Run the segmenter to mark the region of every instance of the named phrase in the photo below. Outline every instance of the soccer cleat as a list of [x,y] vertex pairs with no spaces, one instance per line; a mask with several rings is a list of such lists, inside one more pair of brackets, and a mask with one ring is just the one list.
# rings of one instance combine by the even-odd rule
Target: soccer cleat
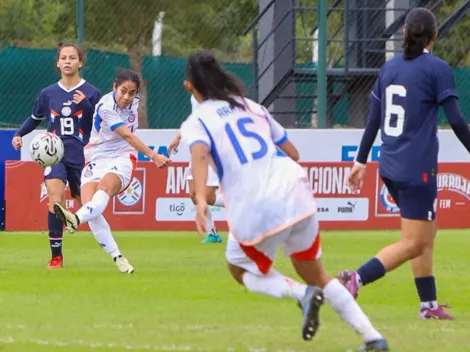
[[359,352],[370,351],[376,351],[378,352],[389,351],[388,342],[384,339],[381,339],[377,340],[371,341],[364,343],[366,344],[358,349]]
[[115,263],[118,269],[121,273],[127,273],[129,274],[134,273],[134,269],[132,265],[130,264],[126,258],[121,255],[118,255],[120,256],[114,258]]
[[358,274],[354,271],[343,271],[339,273],[337,277],[340,282],[345,286],[355,299],[357,299],[358,295],[359,287],[357,283],[357,278]]
[[202,241],[203,244],[210,243],[222,243],[223,241],[221,236],[217,234],[209,233],[206,238]]
[[302,328],[302,336],[304,340],[309,341],[314,337],[318,329],[320,324],[319,319],[319,312],[320,308],[323,303],[324,297],[322,290],[320,288],[313,286],[308,286],[306,292],[305,296],[301,302],[299,302],[301,306],[304,318]]
[[450,308],[450,306],[446,304],[442,305],[440,305],[436,308],[432,309],[433,308],[421,308],[419,317],[421,318],[419,319],[428,319],[447,320],[452,320],[455,318],[454,317],[445,311],[444,308]]
[[65,226],[66,230],[70,233],[74,233],[77,229],[80,223],[80,222],[77,215],[64,208],[59,204],[55,203],[57,204],[54,204],[54,212],[57,218],[61,221],[62,221]]
[[56,256],[54,257],[48,261],[48,265],[47,268],[50,269],[59,269],[63,267],[63,257],[61,256]]

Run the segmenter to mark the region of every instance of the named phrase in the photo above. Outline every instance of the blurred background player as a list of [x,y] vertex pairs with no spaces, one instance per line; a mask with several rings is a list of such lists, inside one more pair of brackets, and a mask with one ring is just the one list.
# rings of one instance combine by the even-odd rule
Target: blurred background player
[[60,163],[45,168],[44,175],[49,201],[48,222],[50,246],[52,253],[52,257],[47,267],[51,269],[63,267],[62,239],[63,231],[63,224],[54,216],[53,207],[55,203],[65,206],[65,189],[68,180],[71,195],[80,202],[80,175],[84,166],[84,158],[83,149],[89,139],[95,106],[101,97],[100,91],[80,77],[79,71],[84,65],[84,54],[78,46],[71,44],[60,44],[57,55],[56,63],[61,75],[60,81],[47,87],[41,91],[34,105],[32,115],[28,117],[16,133],[12,141],[13,147],[19,150],[22,146],[22,138],[39,126],[42,120],[47,120],[47,131],[54,133],[60,137],[64,145],[64,156]]
[[81,192],[83,205],[75,214],[67,210],[59,203],[54,204],[54,211],[57,216],[65,225],[68,231],[74,232],[80,224],[88,222],[97,241],[113,259],[119,270],[124,273],[131,273],[135,270],[122,255],[113,236],[109,225],[102,214],[109,202],[110,198],[116,196],[127,188],[132,180],[136,166],[137,154],[136,150],[147,156],[159,167],[165,166],[171,161],[163,155],[159,155],[147,147],[135,134],[138,124],[138,117],[140,78],[138,74],[132,71],[124,70],[119,72],[114,81],[113,91],[105,95],[97,104],[90,141],[85,150],[86,165],[82,173],[82,188]]
[[[212,53],[203,51],[193,55],[188,59],[186,88],[201,104],[181,126],[182,139],[190,146],[196,200],[198,232],[204,233],[207,219],[206,188],[209,164],[215,168],[224,191],[226,205],[229,213],[231,231],[228,238],[226,253],[230,271],[235,280],[251,291],[270,295],[278,298],[293,297],[300,303],[304,317],[302,335],[305,340],[311,340],[319,327],[319,310],[324,298],[342,318],[361,334],[365,342],[364,351],[388,351],[387,343],[359,307],[352,296],[340,282],[327,274],[320,261],[321,251],[315,205],[305,170],[295,161],[299,158],[297,150],[287,138],[286,131],[273,119],[265,108],[244,97],[245,89],[232,75],[224,71]],[[297,272],[310,286],[304,285],[286,277],[271,267],[277,250],[282,243],[285,247],[284,252],[289,256]]]
[[[208,178],[206,190],[206,203],[212,206],[224,207],[223,197],[219,191],[218,193],[219,181],[217,174],[209,167],[208,174]],[[207,223],[206,228],[207,234],[202,243],[222,243],[222,237],[217,232],[210,209],[208,209],[207,216]],[[191,164],[190,162],[186,178],[187,179],[190,192],[190,196],[194,205],[196,202]],[[170,154],[174,151],[176,152],[181,140],[181,134],[179,133],[173,140],[168,147],[168,153]],[[195,96],[191,96],[191,100],[192,112],[200,105],[194,97]]]
[[437,38],[437,24],[435,16],[426,8],[415,8],[408,14],[405,24],[404,54],[395,57],[382,68],[370,98],[370,108],[367,125],[361,143],[357,158],[349,179],[351,187],[356,190],[361,188],[364,183],[368,154],[380,128],[382,143],[379,165],[379,172],[391,196],[400,208],[402,235],[401,240],[383,249],[372,259],[354,272],[346,271],[340,273],[339,278],[356,298],[360,287],[375,281],[407,261],[411,260],[416,286],[421,301],[420,318],[453,319],[437,302],[436,286],[433,274],[433,251],[436,232],[436,221],[438,157],[437,114],[439,106],[442,106],[452,128],[461,142],[470,152],[470,130],[459,108],[451,69],[446,62],[430,54],[433,43]]

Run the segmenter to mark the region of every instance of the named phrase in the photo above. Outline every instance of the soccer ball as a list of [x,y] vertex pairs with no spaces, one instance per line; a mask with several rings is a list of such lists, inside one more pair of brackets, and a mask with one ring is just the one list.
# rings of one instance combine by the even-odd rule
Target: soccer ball
[[46,132],[47,133],[38,134],[32,141],[29,149],[31,158],[38,164],[45,167],[54,165],[61,161],[63,157],[64,153],[64,146],[61,139],[56,135],[52,133]]

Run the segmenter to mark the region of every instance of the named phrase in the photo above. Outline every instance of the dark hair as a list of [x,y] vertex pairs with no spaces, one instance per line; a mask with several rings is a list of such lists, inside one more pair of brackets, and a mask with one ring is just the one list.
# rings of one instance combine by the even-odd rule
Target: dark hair
[[239,97],[243,98],[246,94],[246,90],[242,83],[233,75],[223,69],[213,53],[209,51],[198,51],[189,57],[186,68],[187,72],[187,78],[194,86],[197,91],[203,96],[204,100],[212,99],[221,100],[228,102],[230,106],[245,109],[245,105],[238,101],[235,97]]
[[56,57],[56,61],[58,61],[60,57],[61,52],[63,48],[70,47],[74,48],[76,51],[80,61],[84,64],[85,61],[84,52],[81,47],[75,44],[59,42],[58,45],[58,49]]
[[125,69],[118,69],[114,80],[113,84],[115,88],[119,87],[122,84],[127,81],[131,81],[135,83],[137,87],[137,91],[141,90],[140,89],[141,81],[139,74],[133,71]]
[[422,54],[424,49],[431,41],[437,30],[437,22],[436,18],[432,12],[425,8],[419,7],[411,10],[407,16],[405,22],[405,27],[406,31],[404,43],[404,55],[405,59],[412,59]]

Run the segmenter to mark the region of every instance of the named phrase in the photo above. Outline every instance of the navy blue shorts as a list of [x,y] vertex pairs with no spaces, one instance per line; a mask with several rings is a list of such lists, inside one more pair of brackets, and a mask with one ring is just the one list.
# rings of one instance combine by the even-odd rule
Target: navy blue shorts
[[416,220],[426,220],[430,221],[435,219],[436,215],[437,197],[437,186],[435,178],[426,182],[422,181],[418,183],[400,182],[393,181],[387,178],[383,177],[382,178],[390,194],[397,205],[400,209],[402,218]]
[[61,162],[50,167],[46,167],[44,171],[44,179],[58,179],[62,180],[65,184],[69,183],[69,186],[72,197],[80,196],[81,177],[82,167],[73,167]]

